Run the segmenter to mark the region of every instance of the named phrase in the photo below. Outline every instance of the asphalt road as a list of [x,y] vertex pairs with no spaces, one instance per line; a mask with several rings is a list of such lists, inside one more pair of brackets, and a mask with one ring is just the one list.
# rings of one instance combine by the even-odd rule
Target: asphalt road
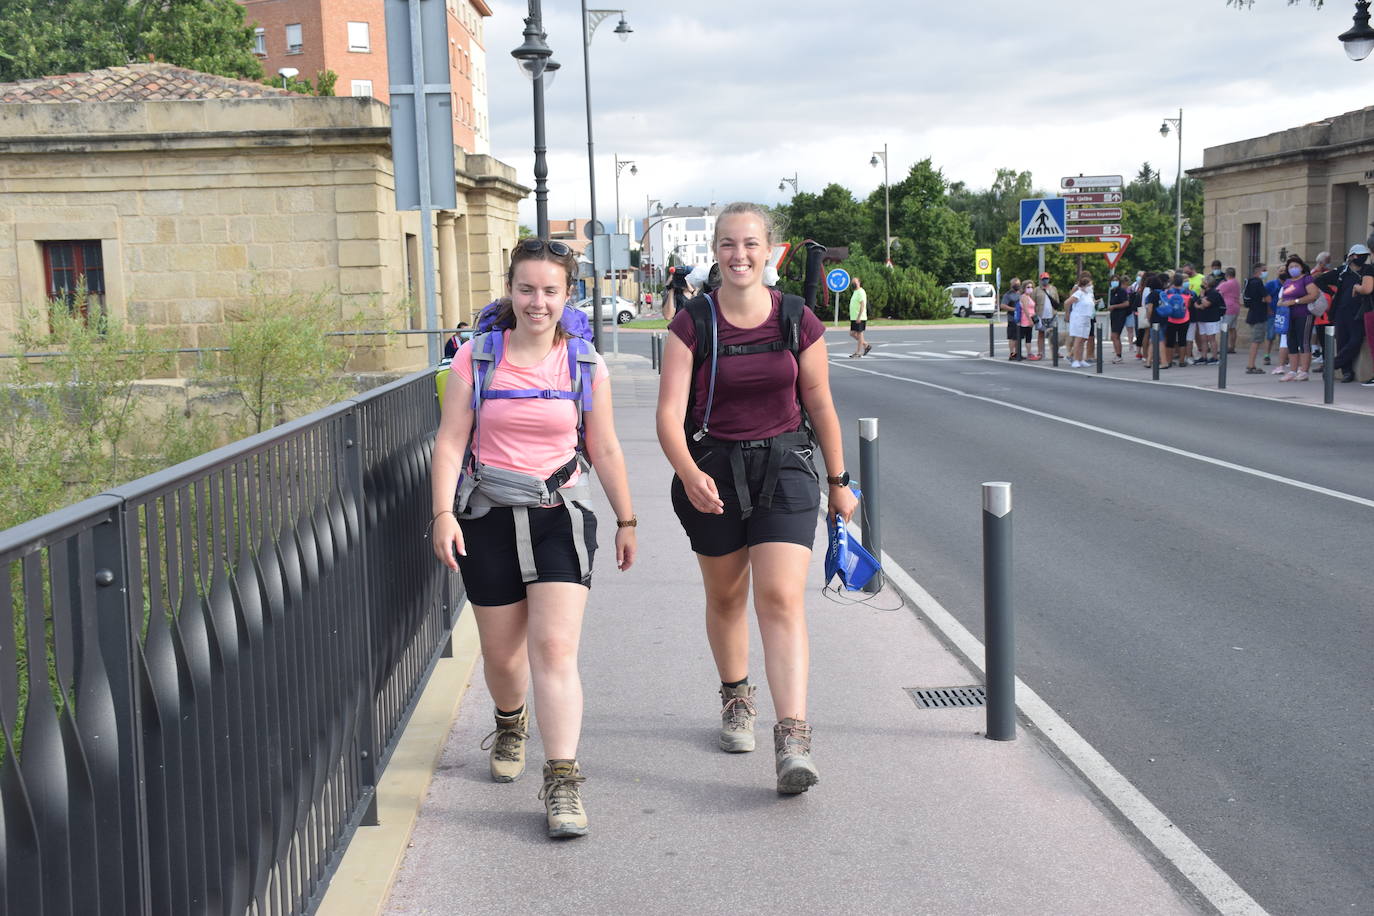
[[1374,419],[1184,388],[1128,383],[956,355],[987,346],[981,329],[903,329],[871,334],[879,352],[907,356],[845,360],[847,336],[831,332],[832,385],[845,428],[849,467],[857,470],[857,417],[880,417],[884,548],[973,632],[982,636],[980,482],[1006,479],[1014,485],[1017,672],[1264,907],[1277,914],[1368,912],[1374,896],[1374,797],[1369,790],[1374,753],[1374,601],[1370,597],[1374,576]]

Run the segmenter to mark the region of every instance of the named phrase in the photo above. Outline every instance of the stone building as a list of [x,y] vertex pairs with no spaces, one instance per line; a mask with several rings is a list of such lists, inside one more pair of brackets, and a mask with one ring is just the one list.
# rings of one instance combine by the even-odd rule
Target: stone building
[[1282,252],[1297,253],[1310,263],[1318,252],[1328,249],[1338,262],[1350,245],[1368,240],[1374,213],[1370,200],[1374,189],[1374,106],[1272,134],[1205,149],[1203,166],[1187,172],[1204,183],[1206,260],[1214,257],[1245,272],[1257,261],[1276,262]]
[[[48,303],[83,280],[111,314],[149,327],[174,329],[182,347],[212,347],[222,341],[226,319],[257,296],[336,295],[342,320],[369,310],[395,327],[423,328],[419,213],[395,210],[388,107],[373,97],[303,97],[265,86],[153,63],[0,85],[0,348],[9,349],[21,315],[42,314]],[[529,191],[515,182],[513,169],[487,156],[456,153],[457,210],[436,213],[434,259],[442,322],[449,328],[495,297],[502,288],[504,267],[517,236],[517,204]],[[419,334],[382,338],[386,344],[362,351],[356,369],[407,369],[426,362],[425,337]]]

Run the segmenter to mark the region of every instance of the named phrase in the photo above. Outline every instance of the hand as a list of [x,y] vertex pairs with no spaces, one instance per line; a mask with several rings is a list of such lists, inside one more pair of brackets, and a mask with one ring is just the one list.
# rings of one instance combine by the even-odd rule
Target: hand
[[851,489],[847,486],[830,485],[829,490],[828,516],[831,521],[838,515],[845,523],[849,522],[858,504],[858,500]]
[[711,476],[702,472],[698,472],[689,479],[683,479],[684,490],[690,502],[697,511],[708,514],[723,515],[723,502],[719,496],[715,482]]
[[637,536],[635,527],[617,528],[615,539],[616,557],[617,568],[623,572],[629,569],[633,564],[637,554]]
[[457,555],[466,556],[465,543],[458,520],[450,511],[441,514],[433,521],[431,538],[435,555],[450,571],[458,571]]

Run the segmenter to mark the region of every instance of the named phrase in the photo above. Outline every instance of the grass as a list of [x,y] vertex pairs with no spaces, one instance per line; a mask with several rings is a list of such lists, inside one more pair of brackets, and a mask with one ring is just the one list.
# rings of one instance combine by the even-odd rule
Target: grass
[[[873,319],[868,322],[868,328],[883,327],[950,326],[987,326],[987,318],[950,318],[948,319],[923,320]],[[667,322],[661,319],[640,319],[621,325],[621,330],[661,330],[667,328]],[[825,321],[826,328],[848,330],[848,320],[837,322]],[[609,332],[603,329],[603,335]]]

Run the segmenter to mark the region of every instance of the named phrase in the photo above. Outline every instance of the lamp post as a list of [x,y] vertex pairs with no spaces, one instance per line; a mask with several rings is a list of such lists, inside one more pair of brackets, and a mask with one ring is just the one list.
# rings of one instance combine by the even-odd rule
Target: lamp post
[[880,156],[884,172],[885,220],[885,263],[888,268],[892,268],[891,253],[891,247],[892,239],[890,229],[890,186],[888,178],[888,147],[886,143],[881,151],[875,151],[870,161],[871,166],[876,167],[879,163]]
[[548,203],[544,92],[560,65],[551,59],[552,52],[546,42],[542,24],[541,0],[529,0],[528,7],[529,16],[525,19],[524,44],[511,52],[521,72],[531,80],[533,88],[536,224],[536,236],[546,240],[549,234],[548,217]]
[[1181,269],[1181,240],[1183,224],[1181,205],[1182,186],[1181,181],[1181,171],[1183,111],[1180,107],[1178,119],[1164,118],[1160,128],[1161,137],[1167,137],[1170,131],[1171,124],[1178,136],[1178,166],[1176,178],[1176,246],[1175,271]]
[[[620,215],[619,182],[621,171],[628,167],[632,176],[637,175],[638,171],[637,166],[633,160],[619,160],[618,154],[614,154],[615,172],[615,226],[613,234],[618,236],[620,227]],[[619,296],[619,272],[615,273],[614,295]],[[613,307],[618,310],[618,303]]]
[[783,177],[779,182],[778,189],[780,192],[785,190],[785,186],[790,184],[792,188],[793,197],[798,193],[798,175],[794,171],[794,176],[790,178]]
[[624,41],[633,30],[627,25],[623,10],[609,9],[587,9],[586,0],[581,0],[582,32],[584,51],[584,82],[588,148],[590,217],[592,241],[591,252],[594,347],[601,350],[601,303],[599,293],[599,270],[596,260],[596,250],[595,237],[597,233],[594,148],[590,86],[589,53],[591,40],[598,25],[611,15],[620,14],[620,20],[614,32]]
[[1347,55],[1353,61],[1363,61],[1374,49],[1374,29],[1370,26],[1369,0],[1358,0],[1355,4],[1356,9],[1352,28],[1339,36],[1339,40],[1344,44]]
[[[654,277],[652,253],[652,237],[649,233],[649,221],[654,214],[654,207],[657,206],[657,214],[661,215],[662,207],[660,199],[651,199],[646,193],[646,205],[645,230],[641,239],[641,266],[648,265],[650,269],[647,275],[652,286]],[[645,255],[646,245],[649,255]]]

